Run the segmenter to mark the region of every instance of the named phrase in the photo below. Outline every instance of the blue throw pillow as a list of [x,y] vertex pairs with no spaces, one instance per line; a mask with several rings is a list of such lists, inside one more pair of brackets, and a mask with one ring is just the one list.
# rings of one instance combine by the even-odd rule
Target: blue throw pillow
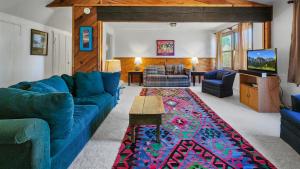
[[68,74],[64,74],[61,76],[63,80],[64,80],[67,85],[69,89],[69,92],[73,94],[74,94],[75,90],[75,86],[73,76],[67,75]]
[[106,92],[110,93],[113,97],[114,96],[116,95],[119,84],[121,74],[120,73],[120,72],[113,73],[101,72],[104,86]]
[[74,118],[73,120],[74,107],[73,98],[71,94],[67,93],[50,93],[46,94],[10,88],[0,88],[0,119],[12,119],[35,118],[39,118],[45,120],[49,125],[51,133],[50,135],[51,139],[63,139],[67,137],[70,133],[72,129]]
[[40,82],[35,82],[37,83],[33,83],[29,89],[26,90],[40,93],[57,93],[58,91],[54,88],[50,86]]
[[65,92],[65,93],[69,92],[69,90],[67,85],[63,79],[59,76],[54,76],[50,77],[50,78],[38,81],[39,82],[46,84],[54,88],[59,92]]
[[89,73],[78,72],[75,76],[76,95],[77,98],[93,96],[102,94],[104,91],[104,87],[102,77],[100,73],[98,72],[93,72]]

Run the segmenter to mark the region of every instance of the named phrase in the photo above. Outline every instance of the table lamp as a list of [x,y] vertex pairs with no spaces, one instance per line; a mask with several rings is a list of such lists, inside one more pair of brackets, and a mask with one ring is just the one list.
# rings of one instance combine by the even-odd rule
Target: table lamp
[[121,64],[120,60],[106,60],[105,63],[105,71],[108,72],[120,72],[121,70]]
[[135,71],[139,71],[140,69],[140,65],[142,64],[142,60],[141,57],[135,57],[134,63],[135,65]]
[[195,71],[196,69],[196,65],[199,64],[199,61],[197,57],[193,57],[192,59],[192,63],[193,67],[192,66],[192,71]]

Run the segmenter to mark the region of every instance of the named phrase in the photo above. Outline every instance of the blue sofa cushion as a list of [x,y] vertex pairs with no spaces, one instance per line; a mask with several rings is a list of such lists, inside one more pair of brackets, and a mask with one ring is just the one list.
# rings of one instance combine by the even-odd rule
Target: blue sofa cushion
[[99,95],[104,92],[104,87],[102,78],[101,73],[97,72],[93,72],[89,73],[78,72],[75,76],[76,92],[76,97],[82,98],[83,97],[88,97],[92,96]]
[[119,84],[121,74],[119,73],[121,72],[111,73],[101,72],[105,91],[109,93],[113,96],[115,96],[117,92]]
[[73,119],[74,105],[72,96],[68,93],[51,93],[47,94],[28,91],[18,89],[6,88],[0,88],[0,119],[11,119],[34,118],[39,118],[44,120],[48,122],[50,128],[51,134],[50,133],[51,139],[64,138],[68,136],[71,131],[73,124]]
[[74,110],[74,116],[73,114],[74,120],[74,124],[72,128],[72,130],[70,134],[67,138],[63,139],[56,139],[51,141],[51,157],[52,157],[63,151],[65,147],[66,147],[79,135],[80,135],[83,130],[90,125],[91,121],[96,118],[96,117],[99,112],[98,107],[94,105],[75,105]]
[[50,86],[40,82],[35,82],[37,83],[32,83],[31,87],[28,89],[26,90],[40,93],[54,93],[58,92],[56,89]]
[[50,77],[50,78],[38,81],[36,82],[40,82],[48,85],[54,88],[59,92],[63,92],[65,93],[69,92],[68,86],[67,85],[63,79],[61,77],[57,76],[54,76]]
[[102,105],[106,105],[110,102],[112,102],[113,98],[114,97],[110,94],[105,92],[105,93],[100,94],[100,95],[88,97],[82,98],[74,98],[74,101],[75,105],[94,105],[98,106],[99,110],[99,111],[103,111],[102,110],[104,106]]
[[63,80],[64,80],[68,87],[70,93],[74,94],[75,92],[75,84],[73,76],[67,75],[68,74],[64,74],[61,76]]
[[292,107],[293,111],[299,112],[300,114],[300,95],[293,95],[292,98]]
[[223,81],[221,80],[204,80],[206,84],[207,83],[215,86],[222,86],[223,85]]
[[293,110],[284,109],[280,111],[282,112],[281,113],[282,119],[286,120],[290,122],[295,126],[298,128],[300,128],[300,113],[292,111]]
[[32,82],[21,82],[19,83],[11,86],[8,88],[12,88],[25,90],[29,89],[31,86]]

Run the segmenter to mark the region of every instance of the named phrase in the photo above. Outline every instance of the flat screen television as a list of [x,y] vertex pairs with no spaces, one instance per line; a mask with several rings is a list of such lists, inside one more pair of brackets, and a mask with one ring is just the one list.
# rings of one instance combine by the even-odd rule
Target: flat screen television
[[253,70],[257,71],[273,73],[277,73],[277,49],[265,49],[261,50],[248,50],[247,55],[247,69],[249,70]]

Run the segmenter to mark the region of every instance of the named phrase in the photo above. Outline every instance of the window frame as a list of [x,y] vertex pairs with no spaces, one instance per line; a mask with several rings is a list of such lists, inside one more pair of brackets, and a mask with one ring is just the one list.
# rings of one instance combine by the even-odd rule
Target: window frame
[[[221,48],[222,57],[222,68],[224,69],[228,69],[233,70],[234,64],[234,59],[233,61],[234,57],[235,45],[236,45],[234,35],[235,32],[232,30],[222,33],[221,40],[224,37],[229,36],[230,34],[231,38],[231,49],[229,50],[224,50],[223,52],[223,47],[222,40],[221,41],[222,50]],[[222,54],[230,52],[231,54],[231,66],[229,67],[224,67],[224,63],[223,61],[224,57],[223,57],[224,55]]]

